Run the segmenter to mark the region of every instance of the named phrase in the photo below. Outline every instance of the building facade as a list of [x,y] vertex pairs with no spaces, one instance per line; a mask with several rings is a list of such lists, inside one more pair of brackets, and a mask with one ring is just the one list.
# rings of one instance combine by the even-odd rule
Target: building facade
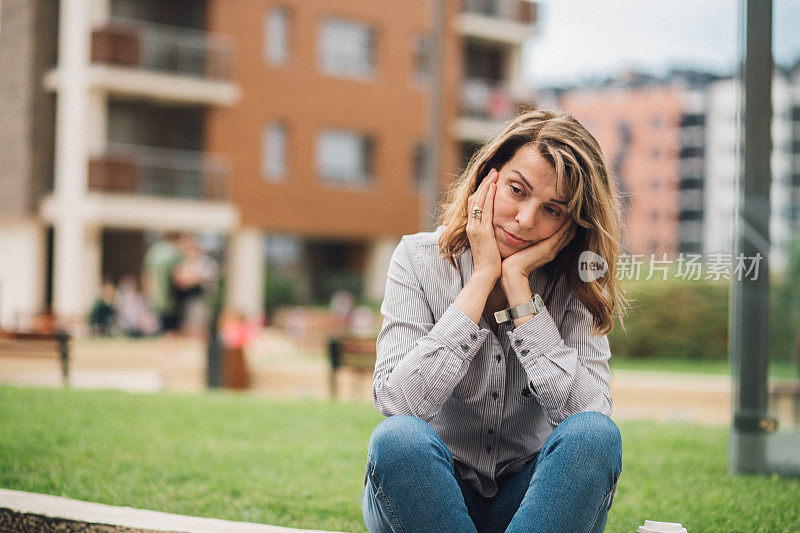
[[[148,234],[172,230],[226,234],[238,225],[238,213],[228,197],[229,172],[225,158],[205,151],[205,116],[213,107],[230,105],[238,99],[239,91],[229,78],[230,48],[224,37],[207,32],[205,1],[171,3],[117,0],[37,1],[9,0],[2,3],[2,49],[27,48],[28,64],[16,63],[11,79],[25,80],[24,86],[3,88],[3,96],[28,101],[20,109],[30,123],[22,127],[28,137],[14,145],[31,164],[24,168],[3,167],[4,182],[17,181],[29,196],[4,209],[3,239],[22,252],[6,261],[2,274],[6,285],[13,286],[21,274],[29,278],[24,287],[3,296],[2,320],[8,325],[20,316],[44,312],[48,305],[62,318],[80,320],[89,308],[104,276],[118,277],[125,273],[138,274]],[[4,137],[20,136],[18,123],[0,133]],[[25,231],[5,224],[12,212]]]
[[582,122],[597,139],[605,156],[623,212],[623,249],[630,254],[640,254],[649,258],[652,253],[657,259],[674,256],[679,248],[678,235],[681,129],[682,91],[679,87],[667,86],[621,87],[578,89],[561,94],[559,106]]
[[[209,21],[212,31],[231,36],[236,51],[231,77],[242,90],[242,99],[230,108],[218,108],[209,115],[207,133],[211,150],[230,155],[233,171],[233,200],[243,217],[230,263],[230,303],[247,313],[279,301],[268,285],[294,287],[296,300],[325,303],[336,290],[344,289],[370,300],[381,300],[392,251],[402,235],[428,229],[423,222],[436,199],[425,198],[425,180],[435,179],[439,191],[464,167],[469,145],[484,140],[512,115],[516,103],[530,103],[530,92],[522,85],[521,46],[534,32],[535,4],[520,0],[440,2],[441,18],[434,16],[435,3],[423,0],[380,6],[359,0],[306,2],[299,0],[247,0],[233,5],[225,1],[210,2]],[[266,264],[267,291],[253,290],[255,280],[241,273],[261,272]],[[426,174],[426,157],[437,151],[435,178]],[[439,69],[431,69],[432,43],[440,43]],[[429,116],[435,112],[441,119],[433,136]],[[436,89],[441,90],[440,109],[432,109]]]
[[[736,176],[740,158],[737,133],[739,129],[739,82],[734,78],[713,81],[705,90],[705,120],[706,124],[705,139],[706,155],[704,168],[707,194],[704,206],[704,233],[703,254],[732,253],[738,203]],[[762,251],[763,255],[769,254],[770,270],[777,273],[783,273],[788,265],[788,253],[794,240],[800,237],[800,147],[800,68],[776,69],[772,80],[772,102],[773,108],[770,203],[764,207],[770,211],[770,248]]]
[[[12,326],[17,318],[51,310],[62,318],[83,318],[104,279],[140,271],[145,247],[169,230],[203,234],[225,257],[227,304],[245,313],[261,313],[273,264],[300,271],[290,282],[301,302],[321,301],[342,287],[372,299],[381,298],[390,254],[401,235],[425,229],[422,215],[437,199],[422,198],[431,138],[438,138],[435,183],[439,190],[462,169],[472,146],[494,131],[513,113],[515,105],[532,101],[521,80],[521,45],[535,30],[536,4],[523,0],[443,0],[440,23],[434,23],[434,3],[422,0],[381,5],[355,0],[339,2],[189,0],[178,2],[147,0],[6,0],[0,3],[0,58],[6,75],[0,82],[0,97],[16,111],[2,116],[0,182],[0,244],[12,252],[0,264],[0,323]],[[441,91],[437,137],[429,133],[433,86]],[[432,41],[441,43],[440,68],[434,71],[429,64]]]
[[[737,178],[740,162],[739,130],[740,83],[734,78],[722,78],[702,73],[682,72],[665,79],[639,79],[636,75],[615,85],[565,90],[560,93],[559,105],[580,120],[594,133],[602,147],[613,176],[617,181],[624,217],[623,233],[627,252],[660,259],[665,252],[669,257],[677,253],[701,254],[705,260],[732,254],[738,202]],[[788,253],[793,241],[800,236],[800,187],[800,67],[776,69],[773,81],[773,142],[770,202],[765,207],[770,212],[770,245],[761,252],[770,258],[770,270],[775,273],[783,273],[788,265]]]

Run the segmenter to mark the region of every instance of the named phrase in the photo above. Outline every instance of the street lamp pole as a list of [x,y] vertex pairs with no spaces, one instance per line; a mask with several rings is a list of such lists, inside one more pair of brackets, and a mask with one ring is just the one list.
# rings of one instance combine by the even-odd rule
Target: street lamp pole
[[734,417],[729,446],[729,470],[739,473],[763,473],[767,471],[766,434],[774,430],[776,422],[767,415],[767,382],[769,315],[769,258],[771,121],[772,116],[771,87],[773,66],[772,49],[772,0],[740,0],[740,69],[743,125],[741,143],[741,177],[737,190],[739,198],[735,235],[734,257],[754,258],[760,253],[761,259],[756,277],[733,276],[731,288],[729,342],[734,381]]

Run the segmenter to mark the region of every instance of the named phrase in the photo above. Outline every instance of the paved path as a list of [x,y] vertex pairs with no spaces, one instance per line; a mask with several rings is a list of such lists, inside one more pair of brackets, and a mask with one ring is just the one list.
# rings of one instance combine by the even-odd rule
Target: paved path
[[[77,388],[119,389],[133,391],[202,391],[205,383],[205,349],[201,342],[189,339],[163,339],[137,340],[115,339],[77,339],[73,345],[70,384]],[[618,419],[642,419],[729,425],[732,415],[731,379],[727,376],[614,370],[612,380],[612,396],[614,400],[614,417]],[[276,330],[264,330],[247,353],[247,359],[253,393],[267,396],[325,399],[329,396],[328,368],[323,340],[299,342]],[[13,361],[3,358],[0,362],[0,383],[59,386],[60,378],[57,363],[47,361]],[[345,369],[341,372],[338,389],[342,400],[371,402],[371,376],[349,372]]]
[[0,489],[0,531],[66,531],[109,532],[113,531],[145,533],[156,532],[207,533],[323,533],[318,530],[309,530],[187,516],[125,507],[119,507],[27,492]]

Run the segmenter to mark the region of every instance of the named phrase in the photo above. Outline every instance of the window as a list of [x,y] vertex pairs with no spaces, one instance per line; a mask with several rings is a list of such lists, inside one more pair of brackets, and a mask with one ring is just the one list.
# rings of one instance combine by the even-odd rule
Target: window
[[287,135],[285,125],[275,122],[266,127],[263,134],[262,145],[262,176],[269,181],[281,181],[285,179],[287,172],[286,154],[287,150]]
[[278,7],[273,9],[267,14],[265,22],[264,49],[265,59],[269,64],[277,66],[285,65],[289,59],[289,12],[284,8]]
[[373,74],[374,66],[374,32],[367,24],[339,19],[328,19],[323,24],[319,44],[319,49],[321,68],[327,75],[363,78]]
[[365,184],[371,175],[372,141],[367,137],[358,133],[332,129],[323,131],[318,137],[317,150],[317,169],[320,176],[325,180],[332,183],[354,184],[359,185]]
[[704,153],[704,147],[682,147],[678,156],[683,159],[686,158],[699,157],[703,157]]
[[703,212],[695,210],[680,210],[678,219],[682,221],[691,220],[703,220]]
[[687,114],[682,116],[680,124],[681,127],[700,126],[704,126],[705,122],[705,116],[701,114]]
[[417,81],[421,83],[426,83],[429,79],[431,68],[430,64],[431,60],[431,50],[432,42],[429,36],[425,35],[417,35],[413,42],[413,51],[415,70],[414,76]]
[[426,173],[427,146],[422,142],[418,142],[415,146],[413,156],[414,179],[416,187],[420,190],[423,189],[426,181],[425,171]]

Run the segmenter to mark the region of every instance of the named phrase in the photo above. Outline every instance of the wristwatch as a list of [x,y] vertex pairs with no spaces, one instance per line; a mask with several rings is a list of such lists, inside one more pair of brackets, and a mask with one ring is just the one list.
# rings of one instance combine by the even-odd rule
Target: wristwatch
[[500,324],[527,315],[535,315],[546,308],[541,298],[538,294],[534,294],[534,296],[528,301],[520,305],[502,310],[496,312],[494,316],[497,323]]

